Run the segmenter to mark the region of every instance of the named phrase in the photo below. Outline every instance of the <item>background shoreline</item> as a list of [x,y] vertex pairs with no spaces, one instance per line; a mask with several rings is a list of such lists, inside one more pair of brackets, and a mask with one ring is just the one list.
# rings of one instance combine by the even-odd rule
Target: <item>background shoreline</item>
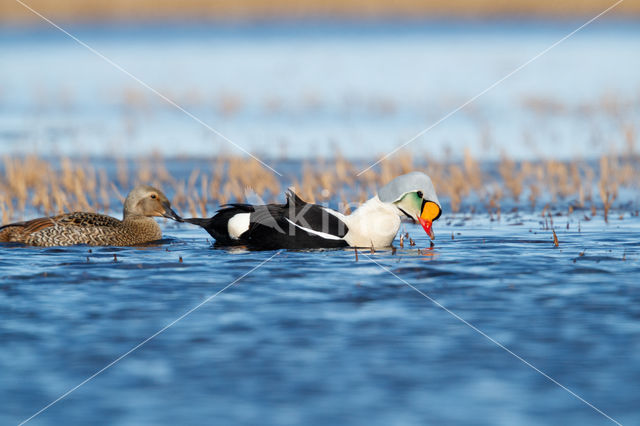
[[[375,19],[414,18],[448,19],[452,17],[477,18],[507,17],[511,18],[532,17],[546,18],[563,17],[591,17],[611,6],[616,2],[592,0],[583,1],[575,0],[560,2],[541,2],[526,0],[514,1],[472,0],[456,0],[445,4],[438,2],[420,2],[408,0],[393,3],[380,0],[366,1],[342,1],[334,0],[322,2],[281,0],[275,1],[227,2],[208,2],[200,0],[189,0],[180,2],[143,0],[132,2],[95,0],[91,1],[65,0],[53,2],[45,0],[31,0],[24,3],[53,20],[100,21],[138,19],[160,20],[167,19],[216,19],[234,21],[281,18],[299,20],[307,18],[349,18],[359,20]],[[14,21],[31,22],[41,20],[17,1],[8,1],[0,5],[0,21]],[[609,11],[610,16],[640,16],[640,0],[626,0]]]

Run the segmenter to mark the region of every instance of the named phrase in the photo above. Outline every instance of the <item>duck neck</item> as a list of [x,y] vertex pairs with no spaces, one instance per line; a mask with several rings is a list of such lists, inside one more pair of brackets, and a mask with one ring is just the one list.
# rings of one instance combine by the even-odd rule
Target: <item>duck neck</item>
[[123,220],[122,224],[123,228],[128,229],[137,235],[143,235],[146,241],[154,240],[162,238],[162,232],[160,227],[154,218],[140,215],[127,215]]
[[123,216],[123,223],[153,223],[157,225],[157,222],[151,217],[146,216],[137,214],[125,213]]

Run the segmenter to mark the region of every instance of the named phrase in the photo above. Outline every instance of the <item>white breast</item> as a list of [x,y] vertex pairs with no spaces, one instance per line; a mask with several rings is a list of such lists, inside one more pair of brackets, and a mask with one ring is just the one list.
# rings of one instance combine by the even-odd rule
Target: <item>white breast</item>
[[350,246],[357,247],[387,247],[391,245],[399,229],[401,221],[397,210],[393,205],[381,202],[376,196],[365,203],[352,214],[343,218],[349,230],[344,238]]
[[232,239],[237,239],[245,232],[249,229],[250,219],[250,213],[238,213],[231,218],[227,223],[228,233]]

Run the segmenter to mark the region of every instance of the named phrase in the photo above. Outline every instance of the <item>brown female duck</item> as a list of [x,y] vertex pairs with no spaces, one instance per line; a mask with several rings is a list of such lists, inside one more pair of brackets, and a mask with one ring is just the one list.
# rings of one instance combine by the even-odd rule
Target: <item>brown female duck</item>
[[107,245],[116,246],[130,246],[160,239],[162,235],[160,227],[152,217],[165,217],[180,221],[183,221],[171,208],[169,200],[162,192],[150,186],[142,185],[134,188],[128,195],[124,203],[123,221],[106,215],[86,212],[75,212],[51,217],[39,218],[23,222],[10,224],[0,227],[0,242],[15,242],[38,246],[65,246],[79,244],[85,244],[95,246]]

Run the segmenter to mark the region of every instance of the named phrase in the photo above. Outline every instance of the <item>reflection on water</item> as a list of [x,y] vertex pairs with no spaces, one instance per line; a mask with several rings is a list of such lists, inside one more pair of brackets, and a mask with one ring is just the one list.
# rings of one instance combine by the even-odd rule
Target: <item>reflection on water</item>
[[[353,250],[285,251],[38,417],[34,424],[84,423],[161,424],[206,422],[267,424],[388,423],[419,424],[434,422],[489,424],[540,423],[552,418],[562,423],[605,423],[603,417],[441,309],[372,261],[368,256],[477,327],[624,424],[639,421],[635,397],[640,368],[636,355],[640,347],[637,234],[640,221],[627,214],[607,225],[598,217],[577,227],[578,216],[567,218],[570,228],[558,227],[559,248],[537,217],[504,215],[500,223],[480,214],[468,219],[445,217],[437,225],[436,246],[427,251],[428,241],[418,225],[404,225],[417,245],[392,250],[362,251],[356,263]],[[1,368],[6,373],[0,379],[1,423],[12,424],[25,418],[266,259],[274,253],[213,249],[206,233],[192,227],[170,223],[164,226],[166,239],[160,244],[134,248],[50,248],[3,247],[0,260]]]

